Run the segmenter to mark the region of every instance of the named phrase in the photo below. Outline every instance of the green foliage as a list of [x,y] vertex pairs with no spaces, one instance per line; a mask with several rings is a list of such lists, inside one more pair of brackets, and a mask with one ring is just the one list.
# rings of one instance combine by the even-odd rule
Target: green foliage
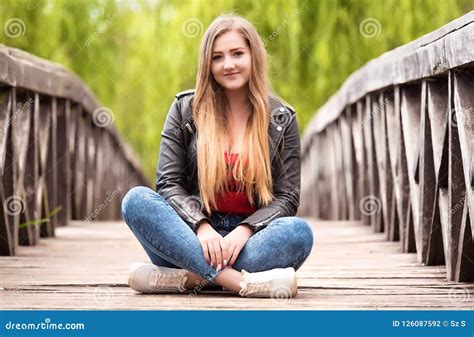
[[[113,111],[116,126],[122,135],[140,155],[144,169],[150,181],[154,180],[162,127],[169,107],[176,92],[194,87],[200,38],[213,18],[223,12],[236,12],[254,23],[266,44],[269,57],[272,85],[276,92],[296,108],[301,131],[306,126],[316,110],[337,90],[348,76],[372,58],[429,32],[472,10],[474,0],[414,0],[362,1],[338,0],[249,0],[141,1],[79,0],[58,1],[37,0],[25,1],[4,0],[0,5],[0,21],[3,27],[0,43],[22,49],[39,56],[62,64],[77,73],[89,86],[102,103]],[[19,36],[13,37],[6,35],[6,22],[12,18],[18,18],[24,23],[25,31]],[[379,26],[371,37],[361,33],[361,22],[372,17]],[[187,23],[192,18],[196,19],[197,35]]]
[[51,217],[52,217],[58,213],[63,208],[62,206],[58,206],[48,213],[45,218],[36,219],[27,221],[19,224],[19,228],[25,228],[32,225],[39,225],[50,221]]

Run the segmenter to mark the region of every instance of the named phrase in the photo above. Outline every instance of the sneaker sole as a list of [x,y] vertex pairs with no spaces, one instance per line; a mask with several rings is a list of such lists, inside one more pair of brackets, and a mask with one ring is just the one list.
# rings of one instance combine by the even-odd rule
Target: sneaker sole
[[298,281],[296,273],[296,270],[294,273],[294,283],[295,287],[294,292],[294,296],[291,297],[296,297],[298,293]]

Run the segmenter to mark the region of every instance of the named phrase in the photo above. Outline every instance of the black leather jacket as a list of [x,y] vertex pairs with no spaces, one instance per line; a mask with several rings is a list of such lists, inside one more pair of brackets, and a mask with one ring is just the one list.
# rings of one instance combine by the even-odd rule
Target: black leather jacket
[[[159,159],[157,171],[156,190],[194,231],[203,219],[212,222],[202,211],[202,204],[199,194],[197,179],[196,135],[196,127],[193,121],[191,104],[194,96],[194,90],[188,90],[177,94],[170,108],[163,128]],[[301,165],[300,157],[301,153],[300,140],[296,116],[294,109],[284,104],[274,96],[270,96],[269,100],[272,113],[269,128],[269,140],[274,200],[267,206],[257,205],[258,210],[243,220],[241,224],[249,225],[255,232],[267,226],[269,222],[279,217],[295,215],[299,206]]]

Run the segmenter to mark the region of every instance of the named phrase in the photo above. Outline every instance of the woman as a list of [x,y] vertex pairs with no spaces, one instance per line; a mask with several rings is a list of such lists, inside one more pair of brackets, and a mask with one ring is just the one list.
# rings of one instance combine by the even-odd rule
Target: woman
[[131,266],[129,284],[134,290],[146,293],[179,292],[207,286],[221,286],[244,297],[294,297],[297,293],[296,271],[311,253],[313,238],[311,227],[302,219],[295,216],[299,203],[300,179],[300,139],[294,110],[270,93],[265,49],[260,37],[251,23],[241,17],[233,15],[221,15],[214,20],[205,33],[201,45],[196,89],[177,94],[168,114],[162,133],[156,185],[156,192],[146,187],[133,187],[122,200],[122,212],[124,219],[149,256],[152,263],[136,263]]

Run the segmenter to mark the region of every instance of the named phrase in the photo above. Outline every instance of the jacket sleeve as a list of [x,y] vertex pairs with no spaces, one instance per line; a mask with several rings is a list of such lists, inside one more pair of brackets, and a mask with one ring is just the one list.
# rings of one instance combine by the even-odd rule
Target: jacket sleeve
[[259,209],[248,217],[242,220],[240,224],[249,226],[253,229],[254,233],[266,227],[270,222],[279,217],[292,216],[296,214],[299,205],[300,193],[301,163],[300,154],[301,156],[300,139],[296,115],[293,114],[283,136],[281,149],[276,154],[276,168],[273,173],[273,191],[275,198],[270,204]]
[[156,183],[156,192],[162,196],[178,214],[190,227],[194,232],[201,221],[206,220],[211,223],[210,219],[202,212],[202,204],[200,196],[190,195],[186,188],[187,167],[192,164],[187,162],[187,150],[184,143],[183,127],[181,109],[182,101],[176,98],[173,102],[168,113],[161,136],[162,136],[160,147]]

